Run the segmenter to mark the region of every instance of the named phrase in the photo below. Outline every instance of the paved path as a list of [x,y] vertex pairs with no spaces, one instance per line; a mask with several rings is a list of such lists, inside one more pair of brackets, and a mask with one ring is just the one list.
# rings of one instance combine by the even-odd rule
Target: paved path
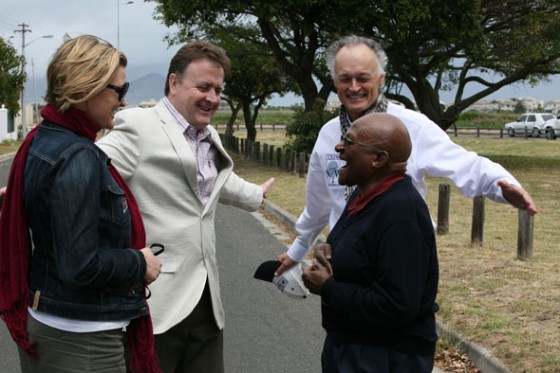
[[314,296],[304,300],[292,299],[282,294],[273,284],[253,279],[254,270],[264,261],[273,259],[286,250],[262,223],[250,214],[235,208],[220,206],[216,219],[216,225],[218,232],[218,252],[223,300],[226,314],[225,345],[226,373],[277,372],[320,372],[320,353],[324,336],[324,332],[320,325],[320,309],[319,298]]

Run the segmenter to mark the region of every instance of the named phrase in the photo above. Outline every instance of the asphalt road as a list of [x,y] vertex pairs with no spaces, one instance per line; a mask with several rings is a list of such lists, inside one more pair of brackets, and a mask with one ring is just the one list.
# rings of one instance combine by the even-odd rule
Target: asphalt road
[[[314,296],[304,300],[292,299],[281,293],[273,284],[254,279],[253,274],[258,265],[264,261],[273,259],[286,250],[255,215],[233,208],[220,205],[216,218],[218,255],[222,289],[222,296],[226,313],[225,342],[225,368],[228,373],[292,372],[305,373],[320,372],[320,353],[324,336],[324,332],[320,325],[320,311],[319,298]],[[0,322],[0,372],[5,373],[20,373],[16,348],[3,322]],[[10,162],[0,162],[0,186],[6,184]]]
[[235,208],[220,206],[216,220],[218,235],[217,242],[223,298],[226,315],[225,340],[225,357],[226,373],[289,372],[320,372],[320,354],[325,333],[320,325],[320,302],[318,297],[312,296],[304,300],[290,298],[280,292],[273,284],[253,279],[253,274],[258,265],[264,261],[273,259],[286,250],[269,231],[250,214]]

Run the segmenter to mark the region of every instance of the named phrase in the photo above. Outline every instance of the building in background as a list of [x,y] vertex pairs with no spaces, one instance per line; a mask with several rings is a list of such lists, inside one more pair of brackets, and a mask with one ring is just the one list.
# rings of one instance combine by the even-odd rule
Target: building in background
[[[15,122],[13,117],[3,105],[0,109],[0,142],[8,140],[17,140],[17,132]],[[21,118],[20,121],[21,123]]]

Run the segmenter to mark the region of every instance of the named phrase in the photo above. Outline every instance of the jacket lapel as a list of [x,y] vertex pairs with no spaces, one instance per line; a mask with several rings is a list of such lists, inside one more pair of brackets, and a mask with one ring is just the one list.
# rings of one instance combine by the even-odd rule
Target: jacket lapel
[[183,135],[173,116],[166,107],[164,103],[161,100],[155,107],[161,122],[162,127],[173,147],[182,165],[187,182],[195,194],[199,196],[199,191],[197,177],[197,168],[195,156]]

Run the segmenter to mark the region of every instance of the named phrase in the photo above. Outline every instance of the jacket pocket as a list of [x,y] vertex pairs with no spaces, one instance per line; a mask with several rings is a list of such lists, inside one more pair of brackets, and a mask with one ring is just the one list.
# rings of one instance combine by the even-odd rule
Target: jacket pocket
[[129,224],[131,219],[125,195],[121,188],[115,184],[108,184],[108,190],[111,207],[112,221],[117,224],[123,226]]

